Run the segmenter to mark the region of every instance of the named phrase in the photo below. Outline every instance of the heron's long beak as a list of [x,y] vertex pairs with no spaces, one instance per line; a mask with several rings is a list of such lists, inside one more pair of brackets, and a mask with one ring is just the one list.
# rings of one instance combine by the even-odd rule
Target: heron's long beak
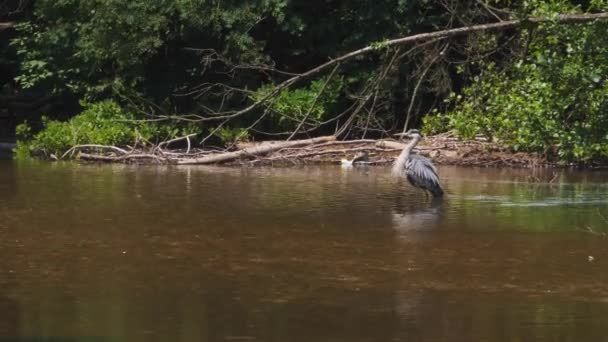
[[409,137],[409,133],[395,133],[397,134],[393,134],[393,136],[398,137]]

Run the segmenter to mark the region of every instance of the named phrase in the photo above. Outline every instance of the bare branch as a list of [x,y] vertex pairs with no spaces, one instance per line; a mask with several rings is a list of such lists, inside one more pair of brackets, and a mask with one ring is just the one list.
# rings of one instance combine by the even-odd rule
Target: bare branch
[[78,145],[74,146],[65,152],[59,159],[63,159],[68,155],[76,150],[86,148],[106,149],[113,150],[122,154],[128,154],[129,152],[125,150],[115,146],[103,145],[88,144],[84,144],[82,145]]
[[350,131],[351,125],[355,118],[358,114],[365,106],[372,96],[372,95],[376,94],[376,91],[372,91],[368,93],[368,90],[377,90],[379,85],[381,81],[385,79],[396,61],[398,60],[400,49],[398,48],[393,55],[390,60],[386,67],[383,69],[382,73],[366,86],[364,90],[360,93],[364,94],[367,93],[360,101],[357,107],[341,128],[336,131],[335,136],[342,136],[345,132]]
[[[513,28],[521,26],[524,20],[510,20],[496,23],[484,24],[463,27],[418,34],[391,40],[382,43],[382,47],[388,47],[411,44],[415,42],[428,40],[430,39],[454,37],[469,34],[475,32],[501,30]],[[289,85],[302,78],[308,77],[318,73],[337,63],[353,58],[360,55],[369,53],[378,50],[374,44],[360,49],[356,50],[325,63],[302,74],[288,80],[281,84]],[[559,15],[556,19],[542,18],[536,18],[532,17],[525,20],[525,21],[533,23],[540,23],[554,20],[561,23],[568,24],[582,23],[597,20],[603,20],[608,19],[608,12],[588,14],[577,14]]]
[[315,144],[335,140],[335,136],[325,136],[327,137],[322,137],[303,140],[299,140],[284,142],[267,142],[250,148],[246,148],[238,151],[228,152],[218,154],[209,156],[204,156],[200,158],[196,158],[184,160],[179,160],[177,164],[210,164],[229,161],[245,157],[258,155],[267,153],[288,147],[294,147]]
[[158,156],[153,154],[132,154],[120,156],[113,156],[95,155],[81,152],[78,156],[82,159],[89,160],[110,161],[114,162],[119,161],[123,161],[133,159],[152,159],[158,162],[167,162],[167,159]]
[[297,134],[312,112],[322,94],[323,94],[327,86],[331,81],[336,72],[339,68],[341,64],[337,64],[327,78],[322,87],[314,99],[312,104],[304,116],[299,124],[289,137],[285,140],[289,141]]
[[190,137],[193,137],[197,135],[199,133],[195,133],[184,136],[176,138],[166,141],[159,143],[153,151],[153,152],[158,149],[159,150],[164,146],[178,141],[187,140],[188,146],[188,152],[190,149]]
[[414,89],[406,115],[406,118],[403,129],[404,134],[407,130],[408,126],[411,116],[412,109],[416,99],[417,93],[426,75],[430,69],[440,57],[444,55],[446,51],[450,44],[446,44],[444,48],[431,60],[421,75]]
[[[565,24],[573,24],[608,19],[608,12],[589,14],[572,14],[560,15],[556,18],[537,18],[533,17],[522,20],[507,20],[494,23],[467,26],[426,33],[417,34],[373,44],[338,57],[300,74],[296,74],[279,84],[270,92],[252,104],[238,111],[220,112],[212,116],[192,116],[188,117],[172,116],[165,116],[165,118],[170,119],[198,122],[217,120],[229,120],[248,113],[258,108],[270,99],[276,96],[284,89],[289,87],[298,82],[323,72],[339,63],[349,60],[362,55],[393,47],[434,40],[455,37],[477,32],[504,30],[521,26],[524,22],[537,23],[555,21]],[[214,50],[199,50],[190,48],[190,50],[208,53],[209,63],[221,59]],[[369,94],[363,97],[357,112],[361,110],[370,98]],[[341,131],[342,134],[348,129],[354,117],[351,117]]]
[[484,7],[488,13],[489,13],[495,18],[499,21],[501,22],[503,21],[501,17],[496,14],[490,7],[488,4],[487,4],[482,0],[476,0],[477,2],[478,3]]

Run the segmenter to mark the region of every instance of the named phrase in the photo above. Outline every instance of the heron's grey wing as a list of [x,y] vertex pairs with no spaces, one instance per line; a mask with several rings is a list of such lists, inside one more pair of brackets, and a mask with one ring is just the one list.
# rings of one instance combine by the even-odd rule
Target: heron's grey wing
[[439,185],[439,181],[436,168],[431,162],[430,160],[422,156],[415,154],[411,154],[408,159],[405,166],[407,175],[412,178],[416,180],[417,182],[426,184],[431,186],[435,186]]

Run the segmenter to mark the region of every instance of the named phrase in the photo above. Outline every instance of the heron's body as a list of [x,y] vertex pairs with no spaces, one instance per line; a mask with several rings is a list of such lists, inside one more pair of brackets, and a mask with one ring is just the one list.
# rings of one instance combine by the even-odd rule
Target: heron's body
[[414,186],[430,192],[435,197],[440,197],[443,195],[443,191],[440,185],[436,169],[430,160],[422,156],[411,153],[413,149],[421,139],[421,135],[416,131],[412,131],[414,132],[407,135],[413,138],[411,142],[407,144],[393,165],[392,171],[393,175],[397,176],[406,177],[410,184]]

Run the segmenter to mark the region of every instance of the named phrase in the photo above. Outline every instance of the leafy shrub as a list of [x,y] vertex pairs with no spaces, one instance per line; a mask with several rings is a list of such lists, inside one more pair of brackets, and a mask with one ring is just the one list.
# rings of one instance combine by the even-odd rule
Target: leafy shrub
[[530,44],[526,58],[513,60],[505,66],[497,67],[493,62],[480,62],[481,74],[472,79],[470,85],[463,90],[461,96],[453,95],[447,99],[449,111],[425,119],[424,131],[431,132],[453,129],[462,138],[470,138],[477,134],[481,134],[509,145],[516,150],[535,151],[564,160],[585,162],[608,158],[608,79],[608,39],[605,33],[608,28],[606,23],[597,22],[578,26],[566,26],[549,23],[540,27]]
[[214,135],[221,139],[224,144],[228,145],[239,142],[246,141],[249,139],[249,133],[246,128],[236,128],[222,127],[216,131]]
[[[343,86],[343,78],[338,78],[331,81],[324,87],[327,80],[324,78],[318,80],[312,81],[308,87],[292,89],[284,89],[271,101],[268,104],[271,116],[275,121],[276,125],[287,130],[292,130],[296,128],[301,120],[304,119],[309,111],[308,120],[319,121],[327,119],[329,114],[337,103],[337,100]],[[275,85],[266,85],[261,87],[251,96],[254,101],[258,101],[274,90]],[[317,100],[318,94],[323,92]]]
[[116,102],[108,100],[91,104],[84,104],[85,110],[80,114],[65,122],[50,120],[43,116],[43,129],[31,137],[31,128],[25,123],[18,126],[16,132],[19,138],[17,150],[18,157],[23,157],[34,151],[38,151],[47,156],[53,154],[58,157],[73,146],[84,144],[111,145],[118,146],[133,145],[139,142],[158,141],[172,138],[196,132],[197,128],[193,123],[183,126],[173,123],[158,123],[137,121],[134,114],[121,108]]

